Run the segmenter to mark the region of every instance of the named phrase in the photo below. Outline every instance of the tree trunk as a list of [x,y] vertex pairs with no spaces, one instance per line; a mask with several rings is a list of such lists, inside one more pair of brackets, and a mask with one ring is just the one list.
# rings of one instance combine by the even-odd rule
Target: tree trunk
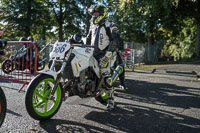
[[46,40],[46,28],[45,25],[42,29],[42,33],[41,38],[42,40]]
[[200,57],[200,3],[198,0],[197,6],[197,10],[198,14],[197,12],[198,16],[196,18],[197,29],[196,36],[195,49],[195,55],[198,57]]
[[[88,12],[89,11],[87,11],[86,18],[86,34],[88,34],[90,26],[90,21],[91,17]],[[88,9],[91,5],[91,0],[87,0],[87,10],[89,10]]]
[[200,20],[197,20],[197,33],[196,38],[195,49],[195,53],[197,57],[200,57]]
[[62,4],[60,1],[60,11],[58,23],[59,25],[59,41],[63,41],[63,15],[62,8]]
[[196,18],[197,29],[196,36],[195,50],[195,55],[198,57],[200,57],[200,3],[198,0],[197,6],[197,10],[198,14],[197,12],[198,16]]
[[149,35],[148,37],[148,41],[147,46],[148,44],[147,49],[147,63],[150,64],[154,63],[154,57],[155,59],[154,52],[154,44],[153,46],[154,42],[154,39],[152,35]]
[[151,21],[149,25],[149,29],[148,30],[149,32],[147,36],[148,38],[147,39],[148,41],[146,49],[147,50],[146,53],[147,58],[146,59],[146,63],[150,64],[154,63],[155,59],[155,54],[154,49],[155,51],[154,46],[154,39],[153,35],[154,21],[151,19],[153,18],[150,19]]
[[31,8],[31,4],[32,0],[28,0],[27,3],[27,11],[26,22],[25,31],[25,35],[26,37],[30,36],[30,31],[31,27],[30,29],[31,25],[31,15],[32,13]]

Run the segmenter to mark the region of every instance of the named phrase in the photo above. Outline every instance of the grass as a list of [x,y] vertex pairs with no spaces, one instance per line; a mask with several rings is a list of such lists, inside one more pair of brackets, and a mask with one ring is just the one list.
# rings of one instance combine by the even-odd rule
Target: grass
[[[134,71],[141,70],[151,70],[159,68],[165,66],[162,64],[148,65],[146,65],[142,63],[138,64],[135,64]],[[132,71],[131,68],[125,68],[126,71]]]
[[150,70],[162,67],[163,66],[165,65],[136,65],[135,68],[135,70]]

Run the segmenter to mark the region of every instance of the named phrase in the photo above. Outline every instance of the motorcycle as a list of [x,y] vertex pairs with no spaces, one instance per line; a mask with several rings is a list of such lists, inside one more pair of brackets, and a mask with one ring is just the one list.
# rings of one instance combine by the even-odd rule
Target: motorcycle
[[[113,97],[114,95],[114,87],[111,86],[116,80],[119,75],[123,72],[123,67],[119,65],[115,69],[111,67],[113,67],[116,60],[116,52],[114,52],[112,57],[106,70],[100,69],[97,60],[93,56],[94,47],[85,45],[86,46],[75,46],[67,42],[59,42],[57,41],[54,45],[53,49],[50,54],[50,57],[53,63],[49,65],[50,69],[39,71],[37,76],[29,83],[25,97],[25,103],[26,109],[28,113],[33,119],[40,120],[45,120],[49,119],[55,115],[58,111],[63,101],[67,100],[65,101],[71,104],[77,104],[84,103],[88,101],[93,97],[99,102],[105,105],[109,95]],[[112,76],[106,74],[106,71],[109,71],[109,66],[113,72]]]
[[3,123],[6,115],[7,108],[7,104],[5,95],[1,87],[0,88],[0,128]]
[[[35,51],[31,52],[31,50],[29,50],[34,48],[32,47],[27,45],[29,44],[24,44],[23,47],[18,50],[14,56],[11,56],[7,59],[3,61],[2,65],[2,69],[4,73],[8,74],[15,70],[19,70],[24,71],[26,69],[28,69],[32,72],[30,73],[34,73],[34,67],[35,55]],[[37,71],[43,70],[45,67],[45,62],[46,58],[42,59],[39,55],[37,58]],[[25,39],[27,38],[21,38],[20,41],[31,41],[31,38]],[[44,48],[47,48],[45,47],[40,51],[39,50],[38,55],[43,52]],[[31,67],[29,67],[30,65],[31,63]]]

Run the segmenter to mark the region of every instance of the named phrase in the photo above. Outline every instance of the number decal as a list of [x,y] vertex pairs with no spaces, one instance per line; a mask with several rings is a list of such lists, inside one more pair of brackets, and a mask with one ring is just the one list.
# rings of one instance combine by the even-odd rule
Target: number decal
[[56,42],[52,51],[50,54],[50,58],[57,57],[55,58],[59,57],[60,59],[64,58],[66,52],[70,49],[71,45],[66,42]]
[[63,44],[59,45],[61,44],[57,44],[55,47],[54,51],[52,51],[58,54],[59,53],[63,53],[64,52],[67,45],[66,44],[62,45]]

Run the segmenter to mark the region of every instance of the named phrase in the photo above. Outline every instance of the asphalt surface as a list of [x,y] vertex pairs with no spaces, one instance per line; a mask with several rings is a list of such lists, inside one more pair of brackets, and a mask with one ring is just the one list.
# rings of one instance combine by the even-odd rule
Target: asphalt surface
[[126,72],[126,82],[128,89],[127,91],[121,90],[117,87],[115,94],[116,108],[111,112],[106,111],[104,106],[93,99],[91,99],[88,103],[80,105],[70,105],[63,102],[59,111],[51,120],[40,122],[33,119],[27,114],[24,101],[26,88],[18,94],[17,90],[21,87],[21,84],[14,83],[7,81],[0,81],[0,85],[6,94],[8,107],[7,114],[4,123],[0,129],[0,133],[22,133],[20,132],[31,133],[73,133],[80,132],[85,133],[94,132],[101,133],[105,132],[112,133],[124,132],[135,133],[200,133],[200,80],[196,80],[196,73],[200,72],[200,67],[199,63],[195,64],[182,64],[166,65],[154,70],[144,71]]

